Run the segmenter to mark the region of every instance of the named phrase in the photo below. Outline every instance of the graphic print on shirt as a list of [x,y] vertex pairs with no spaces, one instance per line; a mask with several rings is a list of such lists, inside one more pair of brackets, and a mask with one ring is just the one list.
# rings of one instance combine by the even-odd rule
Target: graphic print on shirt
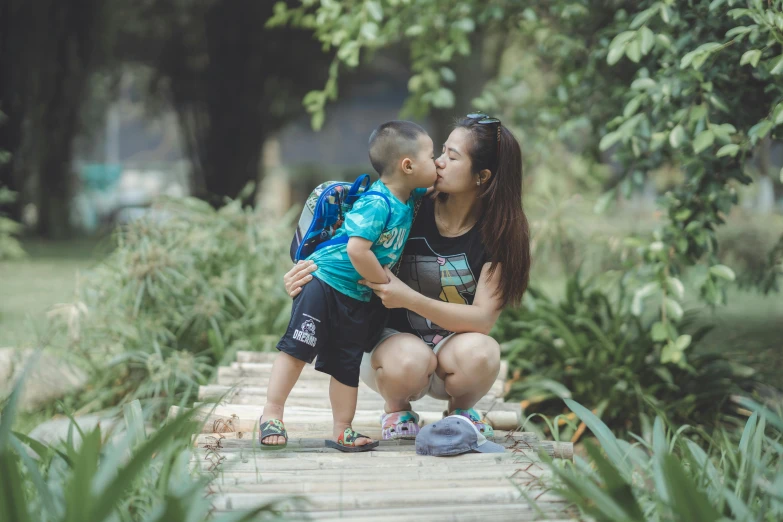
[[[409,238],[409,244],[413,241],[421,241],[432,255],[405,255],[401,262],[399,278],[407,282],[411,287],[427,297],[450,303],[469,304],[465,296],[474,296],[476,289],[476,281],[465,254],[442,256],[433,251],[423,238]],[[410,325],[428,345],[435,346],[444,338],[452,333],[414,312],[408,310],[407,315]]]

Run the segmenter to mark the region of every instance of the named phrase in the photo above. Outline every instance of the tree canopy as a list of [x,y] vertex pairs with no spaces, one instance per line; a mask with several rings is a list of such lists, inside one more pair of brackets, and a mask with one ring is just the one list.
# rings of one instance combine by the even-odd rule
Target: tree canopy
[[[726,302],[725,285],[736,278],[732,270],[718,262],[716,231],[736,203],[738,186],[752,182],[746,170],[767,141],[779,136],[783,117],[783,0],[752,0],[628,1],[618,0],[494,1],[374,0],[350,2],[302,0],[295,9],[279,2],[268,25],[290,24],[311,30],[327,50],[336,51],[325,88],[311,92],[303,99],[316,129],[322,124],[328,101],[336,99],[340,69],[356,67],[376,50],[399,43],[408,46],[413,74],[409,81],[410,97],[404,110],[413,114],[454,106],[454,65],[471,53],[475,32],[485,39],[493,38],[511,56],[475,102],[478,109],[492,111],[526,135],[526,147],[546,151],[541,141],[573,141],[585,156],[598,159],[609,155],[623,166],[596,207],[606,207],[618,190],[628,195],[656,168],[673,164],[684,176],[659,201],[669,220],[647,241],[627,238],[637,258],[624,277],[637,283],[632,306],[639,315],[647,304],[658,310],[659,319],[651,329],[662,359],[683,365],[690,338],[678,332],[684,298],[683,269],[696,265],[703,267],[698,285],[701,298],[713,306]],[[767,290],[776,288],[781,263],[779,248],[770,255],[770,273],[760,279]],[[519,92],[541,91],[541,97],[519,96]]]

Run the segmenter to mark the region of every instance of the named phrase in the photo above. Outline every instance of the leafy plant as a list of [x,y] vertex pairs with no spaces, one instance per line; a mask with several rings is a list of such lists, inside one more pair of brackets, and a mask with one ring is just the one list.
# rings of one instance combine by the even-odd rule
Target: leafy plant
[[652,325],[652,339],[648,332],[651,324],[630,312],[632,299],[625,291],[622,281],[583,281],[578,272],[567,280],[564,299],[556,302],[532,288],[522,306],[515,310],[505,310],[492,334],[502,343],[504,357],[508,359],[513,375],[509,396],[523,401],[529,411],[557,414],[561,399],[572,398],[598,412],[614,428],[622,431],[639,427],[640,415],[659,412],[676,421],[710,424],[728,411],[729,396],[753,384],[753,370],[732,362],[722,356],[713,354],[693,354],[686,360],[680,353],[693,348],[707,332],[706,328],[681,337],[673,347],[660,347],[653,338],[665,336],[656,325]]
[[[628,198],[662,167],[682,173],[658,203],[666,218],[651,239],[634,242],[637,261],[630,270],[638,283],[637,312],[642,313],[644,299],[653,303],[660,322],[656,344],[672,352],[681,341],[682,304],[686,298],[677,279],[693,264],[707,268],[697,294],[709,305],[725,304],[727,287],[735,278],[735,272],[718,260],[716,232],[738,200],[738,186],[752,182],[745,169],[763,143],[778,137],[783,119],[783,27],[783,0],[740,0],[642,0],[473,1],[447,2],[395,0],[367,0],[350,9],[335,0],[316,2],[304,0],[295,6],[279,1],[268,26],[289,24],[311,30],[326,50],[337,51],[324,90],[310,92],[302,101],[317,129],[323,124],[326,104],[336,99],[340,67],[353,68],[376,51],[403,42],[410,51],[411,76],[408,86],[411,95],[404,108],[410,114],[455,107],[460,84],[454,70],[478,46],[492,64],[485,91],[473,101],[476,108],[499,116],[507,125],[519,127],[526,138],[525,150],[560,152],[559,141],[592,161],[614,164],[614,172],[597,207],[605,207],[620,193]],[[758,283],[772,289],[769,277],[763,277]]]
[[[3,486],[0,490],[0,520],[19,522],[141,521],[152,522],[188,521],[193,522],[211,520],[218,522],[257,520],[259,515],[272,513],[272,505],[263,505],[251,511],[211,517],[211,504],[204,494],[209,478],[195,478],[189,469],[191,436],[199,431],[200,425],[192,419],[189,412],[168,423],[147,438],[139,402],[126,405],[126,434],[116,443],[106,441],[107,435],[99,427],[84,433],[72,419],[67,441],[58,446],[47,445],[11,430],[21,389],[18,382],[0,417],[0,470]],[[74,434],[78,431],[80,435],[78,443]]]
[[[738,440],[732,434],[722,431],[711,442],[706,451],[687,436],[689,426],[668,430],[662,417],[657,417],[651,429],[632,443],[616,438],[605,423],[576,401],[566,400],[566,404],[589,428],[597,438],[601,449],[591,443],[587,445],[588,461],[575,457],[573,465],[557,466],[550,461],[550,467],[558,481],[552,491],[572,502],[585,515],[595,519],[621,522],[640,521],[778,521],[783,515],[783,447],[780,442],[783,431],[783,420],[776,413],[756,405]],[[776,433],[772,438],[766,434],[767,428]]]
[[149,217],[134,222],[117,232],[116,248],[105,260],[79,282],[79,301],[57,307],[51,312],[67,335],[59,336],[68,351],[84,354],[96,377],[89,397],[95,405],[116,403],[124,398],[167,397],[187,398],[208,379],[214,367],[229,360],[237,349],[264,350],[278,340],[286,325],[291,302],[282,285],[282,275],[290,263],[287,254],[290,229],[286,222],[270,223],[263,212],[241,207],[241,197],[216,210],[204,202],[191,198],[162,200]]

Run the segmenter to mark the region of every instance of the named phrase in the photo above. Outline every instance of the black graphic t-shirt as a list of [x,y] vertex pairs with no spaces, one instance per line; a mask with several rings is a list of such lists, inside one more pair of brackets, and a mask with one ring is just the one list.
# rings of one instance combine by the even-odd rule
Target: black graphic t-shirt
[[[442,237],[435,223],[434,200],[427,196],[422,202],[403,252],[398,277],[409,286],[427,297],[451,303],[472,304],[483,265],[489,261],[489,256],[481,240],[480,223],[476,224],[471,230],[458,237]],[[410,333],[420,336],[428,345],[433,346],[452,333],[427,319],[407,309],[399,308],[390,310],[387,326],[402,332]]]

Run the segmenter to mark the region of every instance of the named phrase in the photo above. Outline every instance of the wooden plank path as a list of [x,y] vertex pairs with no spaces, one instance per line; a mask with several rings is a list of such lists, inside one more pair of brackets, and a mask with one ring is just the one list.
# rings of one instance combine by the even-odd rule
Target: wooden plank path
[[[414,441],[384,441],[373,451],[349,455],[324,447],[324,439],[331,437],[332,418],[328,398],[329,377],[306,366],[286,405],[285,420],[290,439],[286,450],[262,451],[257,440],[258,419],[265,401],[265,389],[276,353],[239,352],[235,363],[218,369],[217,383],[199,388],[198,416],[205,421],[203,432],[194,439],[195,450],[191,462],[194,471],[214,476],[209,493],[216,512],[249,509],[272,501],[291,520],[398,522],[402,520],[453,521],[477,521],[576,520],[576,516],[563,501],[547,492],[544,482],[551,474],[539,461],[539,450],[557,458],[572,459],[573,445],[539,440],[535,434],[517,431],[522,416],[519,405],[502,401],[508,366],[504,363],[497,381],[476,408],[495,429],[495,441],[509,448],[506,454],[469,454],[452,457],[427,457],[416,455]],[[354,429],[377,439],[381,438],[380,419],[384,403],[380,396],[361,383]],[[424,426],[442,418],[447,402],[427,397],[413,404]],[[538,499],[538,509],[532,508],[525,497]],[[170,416],[178,415],[178,408],[172,407]]]

